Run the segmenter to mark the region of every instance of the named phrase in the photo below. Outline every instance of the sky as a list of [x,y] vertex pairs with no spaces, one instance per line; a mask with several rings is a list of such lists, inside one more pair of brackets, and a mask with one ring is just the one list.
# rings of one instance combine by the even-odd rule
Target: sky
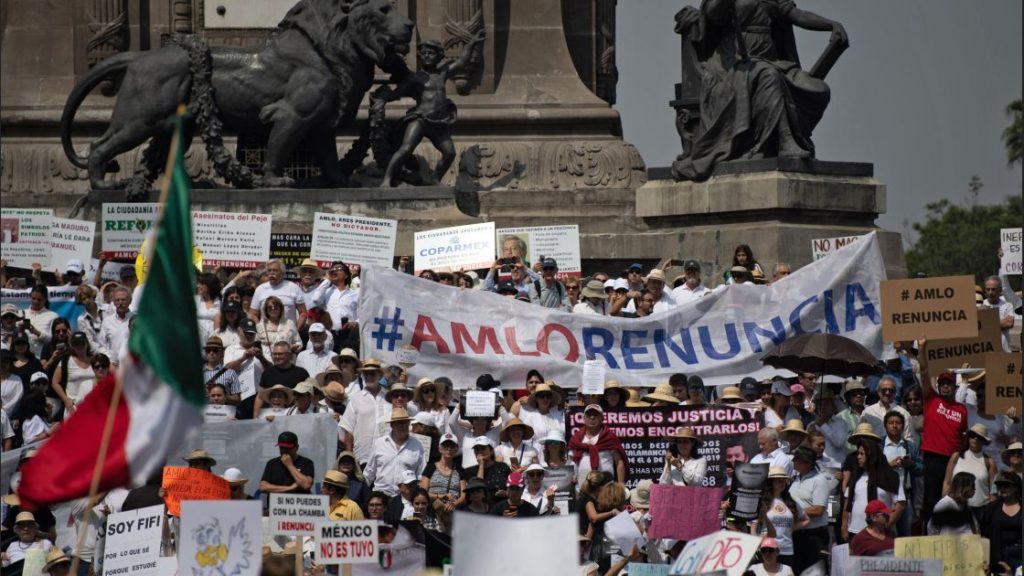
[[[1022,94],[1022,2],[1018,0],[987,0],[978,3],[959,0],[798,0],[799,7],[843,23],[852,44],[827,76],[833,98],[813,136],[819,160],[873,162],[875,178],[887,187],[888,211],[875,222],[883,228],[904,232],[904,221],[924,221],[926,204],[944,197],[962,203],[972,174],[983,180],[980,203],[997,203],[1022,192],[1021,165],[1009,168],[1001,135],[1009,120],[1004,108]],[[636,146],[649,167],[668,166],[680,150],[670,102],[679,78],[679,37],[673,31],[675,13],[685,4],[699,6],[699,1],[618,0],[616,46],[619,77],[616,108],[621,114],[625,140]],[[818,58],[830,34],[796,29],[797,44],[805,70]]]

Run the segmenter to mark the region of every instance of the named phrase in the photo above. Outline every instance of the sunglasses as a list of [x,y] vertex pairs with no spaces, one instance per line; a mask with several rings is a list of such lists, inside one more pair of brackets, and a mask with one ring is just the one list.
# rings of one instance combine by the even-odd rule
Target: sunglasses
[[895,390],[896,389],[886,388],[884,389],[879,389],[879,393],[882,394],[894,394]]
[[536,472],[529,472],[528,471],[527,476],[532,478],[543,477],[545,473],[538,471],[534,471]]
[[763,554],[773,554],[778,553],[778,550],[774,548],[763,548],[759,551]]
[[550,399],[554,396],[550,393],[540,393],[536,394],[536,399]]

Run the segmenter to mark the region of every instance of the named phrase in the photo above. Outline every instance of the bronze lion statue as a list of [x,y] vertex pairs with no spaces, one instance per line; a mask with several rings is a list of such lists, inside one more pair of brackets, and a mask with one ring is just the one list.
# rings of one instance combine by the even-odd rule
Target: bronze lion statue
[[[194,37],[177,37],[173,44],[157,50],[116,54],[97,65],[72,90],[65,105],[61,125],[62,145],[72,164],[87,169],[92,189],[121,188],[125,183],[105,179],[105,174],[116,167],[115,157],[153,139],[143,156],[145,176],[150,183],[159,169],[171,141],[166,122],[181,102],[187,102],[192,119],[190,129],[198,129],[208,148],[220,139],[221,128],[237,133],[256,134],[267,139],[266,157],[261,177],[248,180],[227,176],[222,168],[235,159],[221,149],[210,156],[220,173],[237,186],[287,187],[296,184],[283,171],[298,143],[307,143],[327,185],[342,186],[347,178],[339,164],[335,141],[336,129],[353,121],[362,98],[371,85],[375,67],[402,72],[414,24],[395,9],[389,0],[301,0],[292,8],[265,42],[254,50],[206,46]],[[108,130],[90,145],[88,158],[81,158],[71,144],[71,129],[76,111],[89,92],[105,79],[120,77],[120,86]]]

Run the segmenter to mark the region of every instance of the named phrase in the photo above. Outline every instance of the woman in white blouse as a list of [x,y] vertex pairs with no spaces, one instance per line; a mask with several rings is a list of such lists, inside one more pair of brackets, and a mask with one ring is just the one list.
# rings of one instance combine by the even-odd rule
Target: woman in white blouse
[[561,396],[553,386],[551,381],[536,385],[524,405],[518,404],[513,406],[512,412],[534,431],[534,447],[539,454],[543,452],[542,440],[551,430],[562,430],[564,426],[564,413],[560,408],[562,400]]
[[659,481],[660,484],[669,484],[677,486],[702,486],[707,470],[707,461],[697,453],[698,448],[702,442],[689,427],[680,427],[672,437],[673,442],[666,454],[666,462]]
[[264,300],[261,320],[257,326],[257,338],[261,341],[264,355],[268,359],[271,355],[271,349],[274,344],[282,341],[288,343],[294,354],[301,350],[302,343],[295,323],[284,315],[285,310],[282,302],[277,296],[270,296]]

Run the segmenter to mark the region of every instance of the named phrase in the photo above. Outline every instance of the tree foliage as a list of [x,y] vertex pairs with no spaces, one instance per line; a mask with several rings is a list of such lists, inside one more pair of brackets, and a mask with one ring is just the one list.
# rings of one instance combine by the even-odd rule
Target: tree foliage
[[1022,221],[1022,198],[1018,196],[1008,197],[1005,203],[994,205],[977,205],[971,201],[980,188],[980,181],[972,179],[968,201],[963,204],[955,204],[946,198],[926,205],[926,218],[924,222],[914,223],[912,227],[918,238],[912,248],[905,253],[909,275],[924,271],[930,276],[944,276],[969,274],[974,275],[978,283],[999,271],[998,251],[1000,228],[1019,227]]
[[1024,161],[1024,106],[1021,99],[1017,99],[1009,104],[1006,109],[1006,113],[1011,119],[1011,123],[1004,131],[1002,136],[1007,152],[1008,161],[1011,166]]

